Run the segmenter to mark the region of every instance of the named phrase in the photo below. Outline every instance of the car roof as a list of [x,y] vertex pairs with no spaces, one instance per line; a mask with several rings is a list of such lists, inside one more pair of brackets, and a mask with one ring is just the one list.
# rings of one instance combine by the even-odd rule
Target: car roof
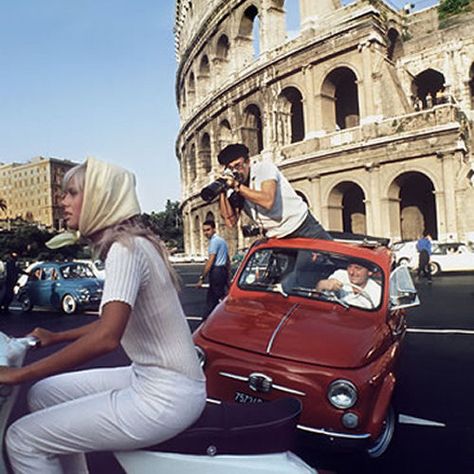
[[380,246],[373,248],[369,248],[359,245],[351,243],[305,238],[295,238],[293,239],[272,239],[256,241],[250,250],[265,248],[290,248],[339,253],[361,259],[367,259],[381,266],[390,266],[391,262],[391,258],[389,250],[385,246]]

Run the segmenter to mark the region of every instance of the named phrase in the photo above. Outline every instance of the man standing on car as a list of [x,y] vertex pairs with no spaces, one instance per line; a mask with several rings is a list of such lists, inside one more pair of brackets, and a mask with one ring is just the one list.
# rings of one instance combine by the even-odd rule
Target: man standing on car
[[426,277],[429,285],[432,283],[431,269],[430,264],[430,257],[432,252],[432,248],[431,235],[426,231],[425,231],[422,238],[418,240],[416,247],[419,254],[419,261],[417,273],[418,278],[421,282],[422,277]]
[[[248,148],[242,144],[230,144],[219,153],[218,158],[219,163],[232,172],[234,176],[229,173],[224,174],[227,184],[237,195],[237,199],[229,199],[226,192],[221,192],[219,200],[220,212],[228,227],[235,227],[239,218],[242,209],[260,229],[260,233],[268,237],[281,238],[304,237],[333,240],[314,217],[301,197],[297,194],[288,181],[273,163],[267,160],[254,164],[250,164]],[[239,201],[240,205],[230,204]]]
[[209,276],[209,286],[206,303],[206,310],[203,316],[204,321],[219,302],[225,295],[227,291],[229,278],[229,269],[230,263],[227,244],[225,240],[216,234],[216,229],[215,222],[211,220],[206,220],[203,225],[203,232],[205,236],[209,241],[208,250],[208,258],[203,271],[198,280],[197,286],[201,287],[206,277]]

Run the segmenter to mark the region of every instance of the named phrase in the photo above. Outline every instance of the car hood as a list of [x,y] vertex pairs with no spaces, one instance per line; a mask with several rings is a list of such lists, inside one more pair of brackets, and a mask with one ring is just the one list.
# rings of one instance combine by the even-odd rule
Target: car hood
[[388,326],[380,321],[380,313],[362,311],[355,308],[346,309],[334,304],[314,302],[310,305],[292,302],[288,298],[277,301],[274,294],[270,298],[255,300],[228,298],[219,306],[200,331],[203,337],[230,346],[275,357],[306,363],[339,368],[354,368],[364,366],[379,354],[387,340]]

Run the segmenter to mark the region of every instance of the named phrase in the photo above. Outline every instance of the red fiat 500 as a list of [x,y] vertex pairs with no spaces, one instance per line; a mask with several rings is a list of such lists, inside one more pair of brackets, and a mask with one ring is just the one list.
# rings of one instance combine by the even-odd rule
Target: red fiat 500
[[406,266],[391,271],[391,255],[384,246],[369,246],[306,239],[270,240],[257,243],[251,248],[236,274],[227,297],[218,305],[205,323],[196,331],[194,338],[207,378],[209,401],[233,400],[242,403],[257,403],[285,396],[295,396],[303,402],[303,409],[299,429],[346,445],[360,445],[374,457],[381,455],[389,445],[395,426],[395,418],[391,402],[396,380],[395,367],[405,330],[405,308],[419,304],[416,291]]

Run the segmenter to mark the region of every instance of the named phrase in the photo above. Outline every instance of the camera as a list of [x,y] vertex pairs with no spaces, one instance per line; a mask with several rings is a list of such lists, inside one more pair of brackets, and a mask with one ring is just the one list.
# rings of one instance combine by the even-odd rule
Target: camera
[[[200,195],[203,200],[207,202],[211,202],[213,200],[221,193],[225,191],[229,188],[226,180],[223,176],[202,189]],[[243,177],[241,173],[229,169],[225,169],[224,176],[229,176],[240,183],[244,182],[243,181]]]
[[253,237],[261,235],[264,235],[264,233],[260,227],[255,225],[250,224],[246,224],[241,226],[241,229],[244,237]]

